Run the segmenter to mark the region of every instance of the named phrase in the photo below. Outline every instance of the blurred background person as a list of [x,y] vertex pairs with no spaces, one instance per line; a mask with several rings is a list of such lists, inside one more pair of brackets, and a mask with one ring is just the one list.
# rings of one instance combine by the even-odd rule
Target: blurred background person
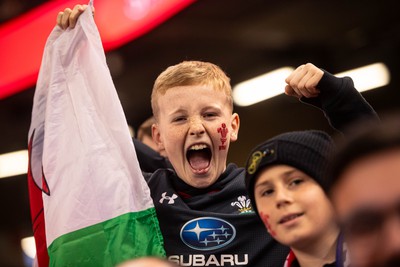
[[153,141],[152,134],[152,125],[156,123],[155,119],[152,115],[142,123],[139,127],[137,133],[137,139],[141,141],[141,142],[159,153],[162,157],[167,157],[165,150],[166,149],[159,149],[158,145]]
[[153,172],[160,168],[173,168],[169,161],[167,157],[165,149],[160,149],[153,140],[152,135],[152,126],[155,122],[155,117],[151,116],[142,123],[139,127],[137,131],[137,136],[133,139],[134,141],[135,149],[138,157],[139,165],[141,166],[141,170],[145,172]]
[[353,137],[344,143],[337,153],[333,165],[332,180],[330,195],[337,213],[338,220],[343,230],[349,253],[352,266],[361,267],[374,266],[387,267],[400,266],[400,116],[380,124],[367,124],[357,130]]

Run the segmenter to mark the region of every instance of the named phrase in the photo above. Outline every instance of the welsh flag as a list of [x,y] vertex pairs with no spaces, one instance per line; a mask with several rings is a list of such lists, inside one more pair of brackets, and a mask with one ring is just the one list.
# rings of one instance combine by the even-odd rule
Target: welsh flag
[[109,72],[99,34],[92,17],[92,8],[88,7],[79,19],[75,29],[63,31],[57,26],[52,32],[47,41],[35,93],[31,124],[29,132],[29,152],[30,158],[28,176],[33,227],[37,250],[38,266],[113,266],[127,259],[148,255],[157,256],[165,256],[162,237],[149,189],[142,175],[123,111]]

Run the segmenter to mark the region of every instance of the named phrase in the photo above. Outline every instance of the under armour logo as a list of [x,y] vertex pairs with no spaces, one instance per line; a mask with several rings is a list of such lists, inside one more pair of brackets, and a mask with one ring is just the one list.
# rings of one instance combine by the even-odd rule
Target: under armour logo
[[168,200],[168,203],[166,204],[174,204],[175,200],[178,196],[176,194],[172,194],[172,196],[168,196],[166,195],[167,193],[168,192],[164,192],[164,194],[163,192],[161,196],[163,197],[158,201],[161,203],[163,203],[164,200]]

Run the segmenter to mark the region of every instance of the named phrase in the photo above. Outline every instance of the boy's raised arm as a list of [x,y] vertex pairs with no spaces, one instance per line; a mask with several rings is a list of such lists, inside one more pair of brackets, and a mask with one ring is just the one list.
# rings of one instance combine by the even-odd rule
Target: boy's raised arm
[[308,104],[321,109],[332,127],[341,132],[345,132],[346,128],[352,124],[364,120],[370,120],[379,121],[379,117],[372,107],[356,89],[351,78],[347,77],[340,78],[333,75],[326,71],[321,69],[310,63],[298,67],[286,80],[287,85],[285,89],[285,94],[299,98],[301,102]]

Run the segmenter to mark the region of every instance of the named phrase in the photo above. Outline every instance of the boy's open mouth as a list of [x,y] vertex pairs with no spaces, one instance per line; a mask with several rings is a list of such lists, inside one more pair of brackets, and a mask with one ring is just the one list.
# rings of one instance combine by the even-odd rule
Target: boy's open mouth
[[202,172],[207,168],[209,167],[212,155],[211,150],[206,144],[197,144],[190,146],[186,153],[186,157],[192,169],[197,172]]

